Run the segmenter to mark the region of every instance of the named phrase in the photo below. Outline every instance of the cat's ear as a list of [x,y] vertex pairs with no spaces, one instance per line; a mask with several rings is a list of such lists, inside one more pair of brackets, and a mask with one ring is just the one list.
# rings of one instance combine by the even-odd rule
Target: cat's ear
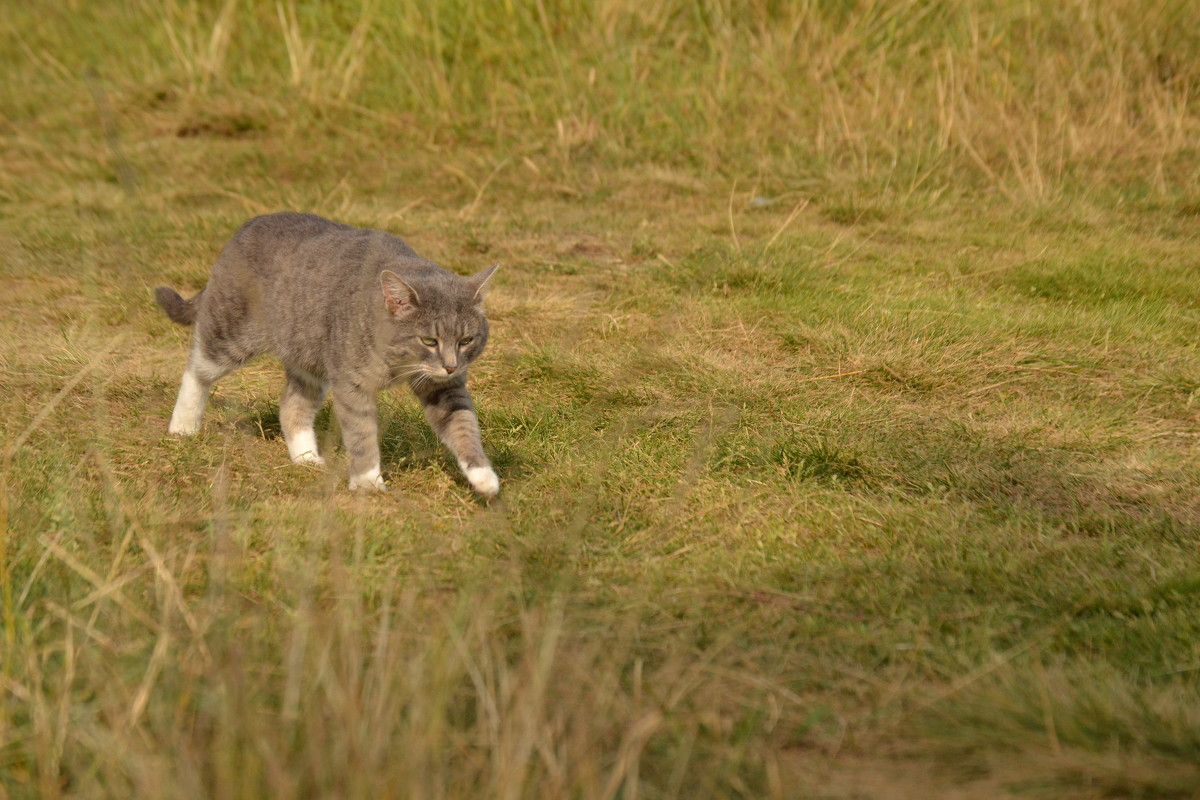
[[501,264],[496,263],[474,275],[467,279],[469,284],[474,288],[473,299],[477,305],[481,305],[484,298],[485,291],[485,286]]
[[381,272],[380,281],[385,304],[389,314],[395,317],[405,316],[412,312],[420,303],[420,299],[415,289],[396,274],[388,269]]

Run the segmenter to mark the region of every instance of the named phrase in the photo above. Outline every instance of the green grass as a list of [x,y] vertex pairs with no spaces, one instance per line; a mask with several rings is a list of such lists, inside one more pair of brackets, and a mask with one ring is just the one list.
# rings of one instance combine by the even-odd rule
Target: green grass
[[[0,329],[0,798],[109,797],[1186,798],[1200,787],[1200,373],[1197,250],[1200,10],[1191,2],[1021,3],[656,2],[200,3],[151,0],[7,9],[0,21],[0,278],[4,291]],[[471,381],[504,494],[490,507],[476,502],[405,393],[381,402],[386,496],[351,495],[334,415],[317,417],[329,471],[290,466],[278,427],[281,369],[263,359],[219,383],[200,435],[183,441],[165,435],[188,337],[153,306],[152,287],[200,288],[221,245],[249,215],[288,208],[388,229],[459,273],[502,262],[489,302],[494,336]]]

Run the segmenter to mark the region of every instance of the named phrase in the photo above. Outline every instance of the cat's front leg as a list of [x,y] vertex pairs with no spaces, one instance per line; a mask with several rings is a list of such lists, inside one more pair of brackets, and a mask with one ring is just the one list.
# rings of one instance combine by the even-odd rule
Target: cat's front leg
[[324,399],[329,386],[318,378],[300,369],[290,368],[286,370],[286,384],[280,403],[280,421],[283,435],[293,462],[299,464],[323,465],[326,461],[319,455],[314,427],[314,419]]
[[350,380],[334,382],[332,392],[335,412],[342,429],[343,440],[349,456],[350,489],[386,490],[387,486],[381,476],[379,443],[378,439],[377,400],[375,393]]
[[428,422],[444,444],[456,458],[461,470],[475,492],[489,499],[499,493],[499,480],[483,450],[477,417],[472,400],[466,388],[465,377],[450,382],[435,384],[429,381],[421,382],[412,388],[422,404]]

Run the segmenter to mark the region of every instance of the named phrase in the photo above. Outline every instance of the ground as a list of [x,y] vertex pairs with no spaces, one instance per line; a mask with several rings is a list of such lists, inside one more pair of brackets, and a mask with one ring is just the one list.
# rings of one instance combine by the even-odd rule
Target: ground
[[[0,797],[820,797],[824,798],[1195,797],[1200,783],[1200,455],[1200,256],[1198,11],[1189,3],[1078,4],[1033,16],[1004,4],[579,3],[483,4],[464,0],[417,7],[143,3],[15,12],[5,21],[0,158],[2,500],[0,504]],[[403,390],[385,394],[380,408],[386,495],[350,493],[336,420],[327,407],[316,424],[328,468],[292,466],[278,428],[279,364],[262,358],[219,383],[197,437],[166,435],[189,337],[153,304],[154,286],[197,292],[222,244],[249,216],[285,208],[386,229],[460,274],[501,263],[487,299],[492,338],[469,381],[503,492],[492,504],[476,499]]]

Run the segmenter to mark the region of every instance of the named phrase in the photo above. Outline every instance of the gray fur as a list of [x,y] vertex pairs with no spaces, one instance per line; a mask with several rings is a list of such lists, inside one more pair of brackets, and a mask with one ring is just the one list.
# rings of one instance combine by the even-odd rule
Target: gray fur
[[158,287],[155,292],[156,300],[172,321],[182,325],[190,325],[194,323],[196,308],[201,295],[198,295],[190,301],[186,301],[175,291],[167,287]]
[[247,222],[224,248],[203,291],[187,302],[169,288],[156,289],[156,299],[174,322],[196,325],[188,364],[170,429],[174,434],[195,432],[207,393],[216,380],[260,354],[273,354],[285,365],[286,381],[280,409],[281,425],[294,461],[320,462],[312,432],[312,421],[330,388],[350,462],[351,485],[384,488],[380,475],[376,395],[391,383],[406,382],[423,405],[427,419],[479,493],[493,495],[499,487],[482,447],[476,413],[466,386],[468,366],[482,353],[488,337],[488,324],[482,309],[483,289],[496,266],[464,279],[417,255],[404,241],[381,231],[355,228],[311,215],[286,212],[258,217]]

